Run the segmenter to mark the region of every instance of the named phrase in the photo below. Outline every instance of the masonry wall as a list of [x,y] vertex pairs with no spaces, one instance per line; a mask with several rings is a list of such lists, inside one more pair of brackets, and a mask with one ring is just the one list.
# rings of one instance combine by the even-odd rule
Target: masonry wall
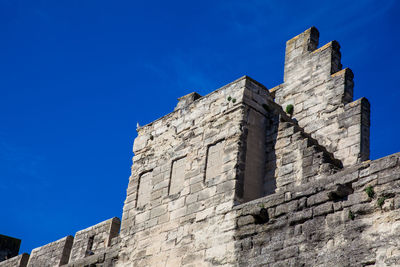
[[175,266],[195,264],[233,264],[233,232],[235,225],[234,218],[225,215],[234,206],[236,181],[242,132],[241,128],[244,112],[242,101],[246,79],[240,79],[171,113],[156,121],[139,129],[134,145],[134,155],[130,180],[123,212],[121,231],[121,244],[123,248],[119,256],[118,265],[131,264],[135,266]]
[[85,229],[77,232],[75,235],[68,262],[73,262],[91,255],[100,254],[104,252],[110,245],[112,239],[118,235],[120,227],[120,220],[115,217]]
[[67,236],[63,238],[32,250],[31,254],[24,253],[4,261],[0,262],[0,267],[47,267],[60,266],[77,267],[88,266],[92,264],[98,264],[101,266],[114,266],[118,257],[119,245],[119,239],[118,237],[120,225],[120,220],[115,217],[80,231],[75,234],[75,238],[71,236]]
[[[138,136],[135,141],[132,171],[125,201],[121,231],[122,247],[126,247],[120,255],[120,263],[131,262],[135,264],[156,266],[165,264],[174,265],[206,264],[233,264],[233,240],[234,218],[226,214],[234,205],[258,198],[275,191],[274,176],[266,176],[267,148],[267,129],[279,122],[271,96],[265,87],[248,77],[244,77],[204,97],[192,101],[184,105],[180,103],[174,112],[150,124],[138,129]],[[191,95],[182,99],[186,102]],[[271,131],[271,137],[276,133]]]
[[7,260],[0,262],[0,267],[26,267],[29,259],[29,254],[25,253],[18,255],[11,258]]
[[[339,43],[332,42],[318,49],[318,32],[314,27],[286,42],[284,83],[268,91],[263,85],[245,76],[203,97],[194,93],[181,97],[173,112],[149,124],[139,128],[133,149],[135,153],[121,220],[114,218],[77,232],[74,238],[70,236],[33,250],[31,255],[23,254],[0,263],[1,266],[155,266],[400,266],[399,236],[400,224],[400,153],[373,161],[367,161],[369,154],[369,103],[364,97],[353,102],[353,75],[350,69],[341,69]],[[286,114],[284,110],[287,104],[294,104],[294,116]]]
[[63,238],[48,244],[44,246],[33,249],[30,255],[27,267],[52,266],[60,266],[68,263],[70,253],[73,241],[73,236],[67,236]]
[[292,121],[288,120],[289,121],[281,121],[279,125],[275,146],[275,150],[276,156],[275,160],[276,168],[274,178],[276,182],[277,188],[276,192],[281,192],[287,189],[285,188],[296,186],[320,179],[325,176],[337,172],[342,168],[342,163],[338,160],[334,158],[333,154],[328,152],[324,147],[320,146],[316,140],[306,133]]
[[335,40],[317,49],[319,34],[317,29],[313,27],[293,38],[286,43],[284,78],[284,83],[270,90],[275,94],[275,101],[284,108],[289,104],[294,104],[294,112],[293,116],[301,127],[337,158],[342,161],[345,167],[369,159],[369,102],[364,98],[353,102],[353,72],[347,68],[342,70],[340,46]]
[[[237,206],[235,210],[237,221],[235,250],[238,258],[238,266],[399,266],[400,262],[400,153],[377,160],[361,163],[323,179],[287,189],[283,192],[278,193]],[[366,190],[370,185],[374,194],[368,196]]]

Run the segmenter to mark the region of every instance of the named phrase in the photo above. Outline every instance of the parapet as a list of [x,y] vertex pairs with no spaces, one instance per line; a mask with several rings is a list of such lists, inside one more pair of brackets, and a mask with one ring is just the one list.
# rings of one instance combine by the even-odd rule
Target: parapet
[[[270,90],[248,76],[244,76],[204,96],[193,93],[181,97],[173,112],[137,129],[138,135],[133,144],[134,157],[119,232],[120,220],[113,218],[78,232],[74,239],[70,236],[32,251],[28,266],[66,265],[70,267],[83,266],[294,266],[373,266],[400,265],[399,241],[400,181],[400,153],[373,161],[369,160],[370,103],[364,98],[353,101],[353,73],[349,68],[342,69],[340,47],[336,40],[318,48],[319,31],[313,27],[286,42],[284,82]],[[27,256],[20,255],[1,263],[19,267]]]
[[91,255],[102,253],[111,245],[111,240],[118,235],[120,226],[120,222],[119,218],[115,217],[110,219],[85,229],[77,232],[75,235],[71,253],[69,258],[69,262],[73,262]]
[[44,246],[33,249],[30,255],[27,267],[50,266],[60,266],[68,263],[68,261],[72,246],[73,242],[73,236],[67,236],[63,238],[48,244]]
[[400,224],[398,220],[400,213],[400,152],[377,160],[359,163],[324,178],[297,186],[293,186],[281,192],[234,207],[237,227],[235,238],[235,246],[238,257],[238,266],[399,266],[399,252]]
[[74,237],[68,236],[38,248],[33,249],[30,255],[25,253],[0,262],[0,267],[42,267],[65,266],[75,267],[88,266],[92,264],[107,262],[114,262],[118,255],[115,248],[118,247],[118,237],[120,225],[120,218],[115,217],[77,232]]
[[348,68],[342,69],[340,47],[338,41],[332,41],[318,49],[319,32],[313,27],[293,38],[286,43],[286,50],[284,74],[284,83],[275,87],[271,90],[275,98],[275,102],[285,108],[289,104],[294,106],[293,118],[297,120],[299,126],[301,127],[337,158],[342,161],[344,166],[349,166],[369,159],[369,133],[370,119],[369,102],[365,99],[353,101],[353,72]]
[[3,261],[1,262],[0,263],[0,267],[26,267],[28,263],[29,258],[29,254],[25,253],[19,255]]
[[178,99],[179,102],[178,103],[174,110],[176,110],[187,107],[189,105],[202,96],[195,92],[193,92],[189,94],[181,97],[179,98]]

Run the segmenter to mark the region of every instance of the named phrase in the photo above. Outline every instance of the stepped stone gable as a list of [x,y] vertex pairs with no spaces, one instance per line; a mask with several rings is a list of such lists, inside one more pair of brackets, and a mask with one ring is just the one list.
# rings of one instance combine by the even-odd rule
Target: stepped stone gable
[[[400,152],[374,161],[369,161],[369,102],[364,98],[353,101],[353,74],[349,68],[341,69],[339,45],[336,40],[318,48],[318,30],[312,27],[286,43],[284,83],[269,90],[258,82],[245,76],[205,96],[194,93],[181,97],[173,112],[151,123],[137,129],[138,133],[133,145],[134,157],[121,222],[116,217],[76,233],[75,238],[68,237],[32,251],[31,255],[24,254],[1,262],[0,266],[25,266],[29,256],[28,266],[287,266],[400,266]],[[285,112],[288,104],[294,105],[293,115]]]

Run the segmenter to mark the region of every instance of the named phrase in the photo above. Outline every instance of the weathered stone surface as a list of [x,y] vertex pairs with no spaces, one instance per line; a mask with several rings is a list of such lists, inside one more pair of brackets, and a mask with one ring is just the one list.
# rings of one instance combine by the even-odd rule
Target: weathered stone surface
[[69,262],[73,262],[91,255],[104,253],[105,249],[110,246],[112,238],[117,237],[120,227],[120,220],[117,218],[112,218],[83,230],[76,232],[70,255]]
[[28,263],[29,258],[29,254],[25,253],[24,253],[17,256],[15,256],[7,260],[1,261],[0,263],[0,267],[26,267]]
[[[139,129],[133,148],[135,154],[122,217],[121,230],[118,235],[119,222],[115,218],[78,232],[72,246],[72,236],[31,251],[30,266],[57,266],[68,262],[68,266],[320,266],[400,266],[400,153],[369,162],[369,102],[364,97],[353,102],[353,72],[349,69],[342,69],[339,43],[335,40],[317,49],[319,32],[313,27],[286,42],[284,83],[268,91],[263,85],[245,76],[203,97],[195,93],[182,97],[173,112]],[[19,257],[5,261],[12,266],[18,266]],[[294,107],[294,114],[286,114],[285,109],[291,103]]]
[[67,236],[63,238],[51,243],[41,247],[33,249],[30,255],[29,260],[27,266],[30,267],[37,267],[41,266],[46,267],[60,266],[68,263],[71,250],[73,242],[73,236]]

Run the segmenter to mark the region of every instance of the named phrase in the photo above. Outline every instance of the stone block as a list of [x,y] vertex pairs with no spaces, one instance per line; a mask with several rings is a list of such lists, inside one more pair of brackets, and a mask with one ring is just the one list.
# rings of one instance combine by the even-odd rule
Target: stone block
[[0,261],[0,267],[26,267],[29,259],[29,254],[25,253],[18,255],[2,261]]
[[329,213],[333,212],[333,204],[330,202],[320,205],[313,208],[313,215],[316,216],[324,215]]
[[30,255],[29,260],[27,266],[29,267],[44,266],[42,267],[51,266],[60,266],[68,263],[71,250],[73,242],[73,236],[68,236],[48,244],[44,246],[33,249]]
[[305,209],[307,210],[302,210],[294,213],[289,216],[289,221],[290,225],[292,225],[302,223],[308,219],[309,219],[312,217],[313,213],[312,209]]
[[329,200],[328,193],[324,191],[319,193],[318,193],[307,198],[307,205],[308,207],[319,204],[325,202]]

